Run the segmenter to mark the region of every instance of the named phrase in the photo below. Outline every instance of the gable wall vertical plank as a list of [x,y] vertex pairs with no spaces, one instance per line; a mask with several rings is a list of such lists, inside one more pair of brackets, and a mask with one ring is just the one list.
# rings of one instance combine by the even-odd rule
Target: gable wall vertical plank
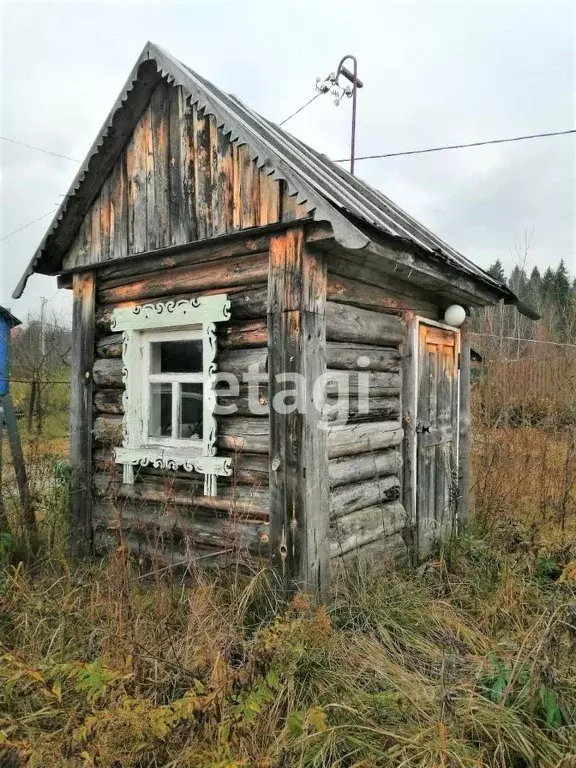
[[101,244],[100,239],[101,225],[100,218],[101,196],[100,194],[94,202],[91,211],[92,216],[91,235],[91,263],[98,263],[101,259]]
[[147,246],[149,250],[168,246],[170,241],[169,226],[168,181],[169,143],[169,107],[168,86],[162,82],[153,93],[150,104],[151,120],[152,169],[149,183],[153,190],[153,203],[148,206],[147,229]]
[[233,184],[233,231],[237,231],[242,227],[241,212],[242,208],[241,201],[241,175],[240,148],[237,142],[232,145]]
[[102,188],[100,196],[100,261],[104,261],[110,259],[110,237],[111,215],[110,203],[111,193],[111,176],[109,175]]
[[239,150],[240,180],[241,229],[255,227],[257,220],[257,214],[256,205],[260,194],[254,190],[259,189],[258,184],[257,172],[253,161],[251,160],[249,148],[245,145],[240,145]]
[[146,138],[146,111],[136,125],[126,149],[126,157],[128,192],[128,253],[132,254],[146,250],[147,209],[147,176],[148,154]]
[[183,212],[185,219],[185,243],[199,239],[196,206],[196,200],[197,168],[195,152],[195,107],[187,104],[182,100],[181,140],[182,166],[184,195]]
[[220,207],[220,226],[222,234],[232,232],[234,227],[233,214],[234,203],[233,194],[234,169],[233,164],[233,146],[230,141],[228,136],[224,135],[222,131],[217,131],[218,153],[220,158],[219,171],[215,186],[221,202]]
[[196,210],[198,233],[198,239],[212,237],[211,206],[212,198],[210,164],[210,140],[208,119],[194,107],[195,123],[195,150],[196,172],[195,176],[196,184]]
[[110,181],[110,258],[114,259],[126,256],[128,252],[128,201],[126,177],[126,153],[122,152],[111,174]]
[[168,214],[170,238],[170,245],[176,245],[186,242],[188,238],[187,215],[187,191],[185,185],[186,172],[185,167],[186,154],[185,150],[186,128],[184,121],[184,112],[185,106],[181,87],[168,87],[169,113],[168,162]]

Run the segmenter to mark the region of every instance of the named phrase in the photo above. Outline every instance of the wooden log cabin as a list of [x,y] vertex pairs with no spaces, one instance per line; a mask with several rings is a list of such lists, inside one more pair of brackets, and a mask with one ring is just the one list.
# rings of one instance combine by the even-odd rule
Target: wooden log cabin
[[73,369],[71,389],[71,532],[79,554],[123,540],[137,552],[164,557],[168,563],[240,564],[248,569],[271,563],[287,588],[326,589],[332,567],[347,560],[425,554],[435,538],[447,535],[468,512],[469,349],[465,326],[449,325],[444,314],[500,302],[518,303],[514,295],[378,192],[207,81],[154,44],[147,44],[14,294],[18,298],[32,272],[59,276],[59,285],[73,291]]

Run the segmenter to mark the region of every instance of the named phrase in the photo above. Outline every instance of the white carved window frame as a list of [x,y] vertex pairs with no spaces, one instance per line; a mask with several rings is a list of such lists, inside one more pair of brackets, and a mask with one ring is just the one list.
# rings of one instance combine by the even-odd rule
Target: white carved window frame
[[[217,426],[214,411],[216,403],[215,386],[217,369],[216,360],[216,323],[230,320],[230,303],[225,293],[190,300],[168,301],[113,310],[112,330],[123,332],[124,429],[123,447],[115,449],[115,462],[124,465],[123,481],[130,484],[134,482],[134,467],[151,465],[158,468],[196,471],[205,475],[204,494],[212,496],[216,495],[216,476],[231,475],[231,459],[216,456],[216,436]],[[159,340],[180,340],[188,338],[202,338],[203,439],[165,439],[148,437],[149,399],[149,343]]]

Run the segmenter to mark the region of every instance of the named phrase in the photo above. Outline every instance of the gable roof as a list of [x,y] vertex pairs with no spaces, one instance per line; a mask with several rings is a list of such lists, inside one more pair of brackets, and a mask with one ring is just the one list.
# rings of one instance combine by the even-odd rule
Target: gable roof
[[13,328],[22,324],[20,320],[15,317],[7,308],[0,306],[0,319],[7,323],[9,328]]
[[330,222],[337,242],[350,250],[367,247],[371,239],[360,227],[365,223],[379,232],[410,243],[425,253],[441,257],[452,266],[479,280],[507,301],[518,301],[509,289],[448,245],[396,205],[384,195],[246,106],[236,97],[222,91],[153,43],[147,43],[45,235],[14,292],[14,298],[20,298],[29,276],[35,272],[54,274],[59,271],[63,255],[71,243],[89,206],[131,133],[149,94],[146,90],[156,83],[159,75],[176,86],[181,86],[187,99],[207,114],[213,115],[219,128],[234,142],[247,145],[252,159],[273,178],[286,181],[288,190],[315,220]]

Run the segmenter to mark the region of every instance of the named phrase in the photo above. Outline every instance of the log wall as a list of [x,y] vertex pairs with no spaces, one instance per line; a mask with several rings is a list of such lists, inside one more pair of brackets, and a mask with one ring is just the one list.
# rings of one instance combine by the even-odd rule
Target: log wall
[[176,298],[190,298],[217,292],[227,293],[231,301],[231,320],[218,327],[218,370],[242,376],[255,363],[266,379],[267,351],[266,309],[268,257],[266,237],[260,244],[260,251],[252,247],[233,256],[219,251],[212,260],[198,264],[179,265],[150,273],[140,261],[132,267],[132,275],[114,269],[97,273],[95,327],[95,356],[92,374],[93,389],[92,456],[94,498],[93,513],[95,543],[98,547],[123,541],[138,552],[169,563],[199,560],[204,564],[239,565],[244,569],[259,567],[269,560],[269,419],[266,413],[254,416],[245,405],[232,415],[218,416],[218,454],[233,457],[233,476],[217,478],[218,492],[215,498],[203,496],[203,475],[181,471],[164,471],[146,467],[136,468],[134,485],[123,485],[121,468],[114,463],[113,448],[123,441],[122,335],[111,332],[112,311],[117,307]]
[[[407,326],[404,318],[416,314],[434,319],[438,317],[438,308],[429,294],[373,266],[362,266],[332,252],[328,257],[327,304],[327,369],[334,382],[328,389],[327,409],[331,522],[330,527],[330,552],[334,567],[350,559],[368,559],[379,562],[387,559],[407,556],[410,525],[403,502],[403,462],[404,446],[403,379],[410,368]],[[337,407],[336,392],[347,381],[349,389],[348,407]]]

